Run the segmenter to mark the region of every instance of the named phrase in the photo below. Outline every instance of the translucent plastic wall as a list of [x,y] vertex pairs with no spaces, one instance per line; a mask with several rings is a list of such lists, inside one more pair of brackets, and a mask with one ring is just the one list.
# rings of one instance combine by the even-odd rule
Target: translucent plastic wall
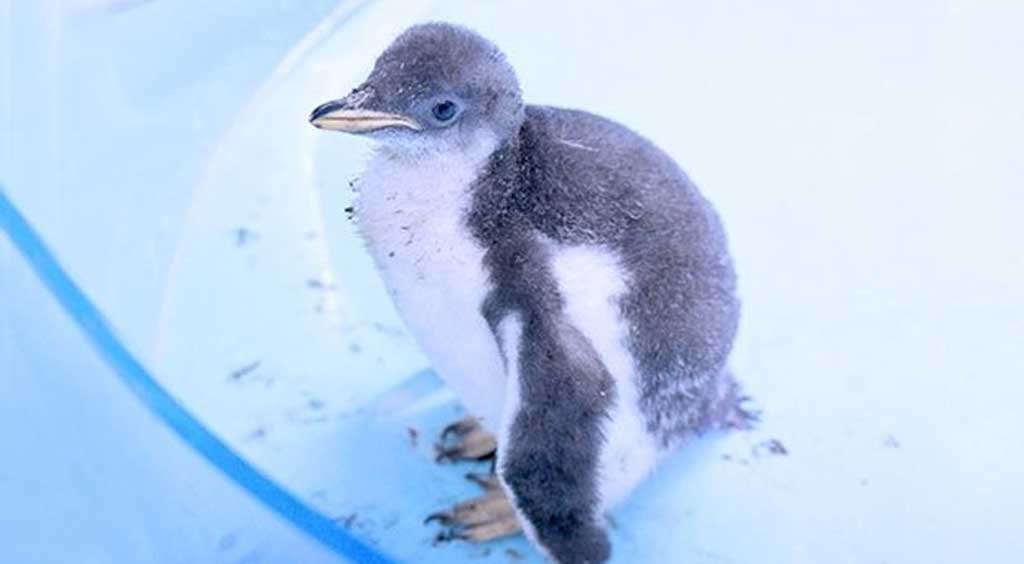
[[732,364],[765,416],[755,433],[704,439],[671,460],[611,520],[615,562],[1018,562],[1024,555],[1018,523],[1024,506],[1021,395],[1024,391],[1024,261],[1020,254],[1024,132],[1021,9],[1010,2],[400,2],[189,0],[0,1],[0,348],[0,562],[540,562],[521,537],[486,546],[437,543],[422,517],[476,492],[461,476],[473,468],[434,465],[431,441],[462,409],[431,371],[389,304],[344,212],[368,147],[359,140],[315,131],[305,122],[309,109],[356,86],[388,41],[411,23],[439,18],[473,26],[508,51],[530,102],[579,107],[618,119],[653,139],[683,164],[725,219],[740,276],[745,318]]

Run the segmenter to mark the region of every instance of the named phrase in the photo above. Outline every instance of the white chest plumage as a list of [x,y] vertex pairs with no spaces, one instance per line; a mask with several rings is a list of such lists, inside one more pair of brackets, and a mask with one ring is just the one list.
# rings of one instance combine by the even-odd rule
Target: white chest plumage
[[550,248],[552,273],[564,299],[564,313],[567,319],[586,336],[615,382],[616,399],[604,428],[605,442],[601,451],[599,467],[599,493],[602,509],[609,509],[621,503],[633,489],[655,467],[662,453],[651,435],[646,432],[646,424],[639,410],[635,361],[626,343],[628,323],[622,318],[619,301],[626,291],[629,277],[612,251],[606,248],[585,246],[568,247],[552,244]]
[[418,157],[397,157],[382,152],[374,156],[361,180],[356,212],[359,228],[400,314],[439,374],[471,412],[481,418],[487,428],[495,430],[501,418],[505,389],[504,368],[495,338],[481,313],[481,305],[491,287],[482,261],[484,249],[473,239],[465,220],[471,200],[470,188],[495,144],[491,139],[481,139],[469,150]]

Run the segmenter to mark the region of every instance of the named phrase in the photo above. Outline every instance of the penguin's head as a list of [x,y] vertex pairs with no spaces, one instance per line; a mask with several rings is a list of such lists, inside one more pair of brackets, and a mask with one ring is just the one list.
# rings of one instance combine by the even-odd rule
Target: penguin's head
[[500,140],[515,134],[522,123],[524,112],[518,81],[512,68],[503,55],[492,43],[466,28],[444,23],[429,23],[412,27],[400,35],[380,56],[366,81],[345,97],[325,103],[314,109],[309,120],[317,128],[371,136],[381,142],[382,147],[394,152],[419,154],[427,152],[459,150],[468,146],[486,134]]

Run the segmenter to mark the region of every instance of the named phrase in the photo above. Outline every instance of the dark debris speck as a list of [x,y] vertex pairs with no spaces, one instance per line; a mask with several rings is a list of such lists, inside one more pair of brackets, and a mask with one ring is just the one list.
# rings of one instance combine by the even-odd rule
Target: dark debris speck
[[353,513],[339,517],[333,520],[347,529],[352,529],[357,522],[358,516],[358,512],[353,512]]
[[234,547],[237,543],[237,537],[235,533],[229,533],[224,535],[219,539],[218,546],[218,551],[225,551],[229,550]]
[[265,439],[268,433],[267,427],[260,426],[251,431],[245,436],[244,441],[257,441]]
[[262,361],[255,361],[231,372],[228,379],[236,381],[240,380],[247,375],[251,373],[260,367]]
[[235,236],[235,240],[236,246],[242,247],[246,245],[252,237],[252,232],[248,229],[244,227],[239,227],[234,231]]
[[319,290],[335,290],[336,286],[334,283],[328,282],[315,278],[308,278],[306,284],[308,288]]
[[753,452],[756,457],[759,457],[764,454],[775,456],[788,456],[789,453],[787,449],[779,439],[771,439],[755,445]]

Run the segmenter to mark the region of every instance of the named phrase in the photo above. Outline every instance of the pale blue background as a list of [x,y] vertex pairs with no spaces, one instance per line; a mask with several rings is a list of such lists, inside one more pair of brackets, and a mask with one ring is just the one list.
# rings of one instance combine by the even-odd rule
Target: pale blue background
[[[421,526],[422,516],[474,492],[460,477],[469,467],[433,466],[430,443],[437,430],[460,412],[402,328],[342,212],[367,149],[359,140],[315,131],[304,121],[309,109],[354,87],[389,40],[411,23],[440,18],[470,24],[502,46],[518,69],[528,101],[584,108],[618,119],[655,140],[681,163],[720,210],[730,235],[746,309],[733,367],[765,414],[754,434],[707,438],[672,460],[614,516],[615,562],[838,563],[1012,563],[1024,560],[1024,416],[1020,415],[1024,381],[1024,227],[1024,72],[1024,8],[1013,2],[582,2],[153,0],[149,2],[0,0],[0,183],[142,362],[196,417],[273,479],[359,537],[404,562],[540,561],[521,538],[486,547],[432,546],[433,528]],[[0,562],[322,562],[341,561],[209,466],[130,396],[4,237],[0,239]],[[781,440],[789,456],[771,456],[758,444]]]

